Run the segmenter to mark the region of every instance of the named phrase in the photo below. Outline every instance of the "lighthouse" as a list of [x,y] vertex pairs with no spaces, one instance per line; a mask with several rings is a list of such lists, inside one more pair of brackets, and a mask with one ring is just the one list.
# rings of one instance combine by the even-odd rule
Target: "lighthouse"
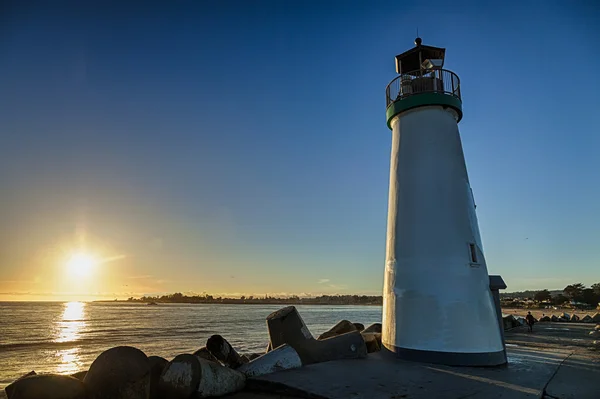
[[384,277],[382,339],[385,347],[403,359],[451,365],[476,366],[492,366],[506,363],[506,354],[493,297],[477,221],[473,194],[469,181],[458,126],[463,115],[460,81],[456,74],[443,68],[446,49],[424,45],[417,37],[415,47],[395,57],[398,76],[386,87],[386,123],[392,134],[385,271]]

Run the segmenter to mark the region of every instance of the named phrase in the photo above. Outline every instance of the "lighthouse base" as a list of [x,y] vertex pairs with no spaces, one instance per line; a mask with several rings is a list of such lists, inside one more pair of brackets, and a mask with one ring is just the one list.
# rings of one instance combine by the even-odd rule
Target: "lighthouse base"
[[483,353],[470,353],[448,352],[421,350],[410,349],[392,346],[389,346],[384,343],[384,345],[389,351],[393,352],[400,358],[404,360],[421,362],[425,363],[442,364],[450,366],[497,366],[507,364],[506,352],[503,350],[497,352]]

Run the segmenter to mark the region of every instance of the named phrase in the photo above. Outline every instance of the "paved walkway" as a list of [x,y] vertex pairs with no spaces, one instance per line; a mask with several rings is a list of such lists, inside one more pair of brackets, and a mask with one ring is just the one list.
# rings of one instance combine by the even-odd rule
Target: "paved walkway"
[[294,370],[272,374],[249,382],[248,389],[258,392],[263,392],[266,396],[250,396],[246,393],[234,394],[230,399],[293,397],[320,399],[353,398],[385,399],[400,398],[549,398],[600,399],[600,352],[590,349],[593,340],[588,334],[596,324],[538,323],[533,333],[528,333],[524,326],[506,332],[509,365],[503,367],[487,368],[451,367],[402,361],[384,352],[369,355],[367,359],[330,362],[313,365]]

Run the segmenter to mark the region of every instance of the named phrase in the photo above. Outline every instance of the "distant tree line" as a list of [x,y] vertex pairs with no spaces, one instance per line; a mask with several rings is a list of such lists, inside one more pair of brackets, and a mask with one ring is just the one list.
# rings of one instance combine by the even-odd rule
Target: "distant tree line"
[[600,283],[596,283],[587,288],[583,283],[575,283],[567,286],[561,291],[550,291],[547,289],[536,291],[528,291],[517,293],[510,293],[502,294],[502,298],[505,305],[510,305],[507,303],[509,299],[532,300],[541,305],[548,304],[559,306],[570,305],[574,307],[587,308],[600,306]]
[[190,296],[178,293],[159,296],[143,296],[139,298],[129,297],[128,302],[138,302],[175,303],[212,303],[235,304],[294,304],[327,305],[382,305],[382,296],[348,295],[323,295],[315,297],[300,297],[295,295],[288,297],[272,297],[268,295],[262,296],[242,296],[239,298],[231,298],[215,297],[211,295],[196,295]]

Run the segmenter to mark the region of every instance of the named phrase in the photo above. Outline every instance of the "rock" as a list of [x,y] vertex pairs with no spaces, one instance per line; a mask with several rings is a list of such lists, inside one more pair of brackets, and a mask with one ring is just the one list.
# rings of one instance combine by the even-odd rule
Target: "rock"
[[344,359],[352,359],[365,358],[367,354],[367,346],[360,332],[354,331],[322,340],[308,339],[303,342],[292,345],[299,355],[304,365]]
[[592,321],[597,323],[600,322],[600,312],[596,312],[592,317]]
[[200,363],[201,371],[200,383],[198,387],[197,394],[198,397],[222,396],[236,392],[244,388],[245,384],[245,375],[240,372],[210,361],[201,358],[197,358]]
[[257,353],[253,353],[249,355],[248,354],[248,359],[251,361],[263,355],[264,354]]
[[560,321],[558,317],[556,315],[552,315],[551,317],[551,321],[554,322],[558,322]]
[[363,324],[361,323],[353,323],[353,324],[355,327],[358,332],[359,330],[359,332],[364,330],[365,328]]
[[188,399],[196,392],[200,383],[201,375],[201,371],[200,358],[190,354],[180,354],[167,364],[160,376],[158,385],[160,393],[163,397],[171,399]]
[[366,333],[382,333],[382,324],[380,323],[374,323],[361,332]]
[[241,366],[236,370],[242,373],[248,378],[269,374],[279,371],[292,369],[302,367],[302,362],[297,352],[290,345],[283,345],[259,357],[248,363]]
[[552,319],[548,316],[546,315],[542,317],[541,317],[539,321],[542,322],[550,322],[551,320]]
[[70,376],[62,375],[44,374],[42,375],[32,375],[19,379],[12,384],[10,390],[7,386],[6,391],[8,399],[86,399],[86,390],[82,381]]
[[581,322],[588,323],[594,322],[593,321],[593,320],[591,316],[587,315],[585,315],[585,316],[581,318]]
[[513,328],[519,325],[513,315],[506,315],[508,316],[503,316],[503,325],[505,330]]
[[271,350],[284,344],[288,344],[295,348],[295,343],[303,343],[308,339],[313,339],[312,335],[294,306],[288,306],[270,314],[267,318],[267,326],[269,334]]
[[76,378],[81,381],[83,381],[87,373],[87,370],[83,370],[85,371],[80,371],[72,374],[69,376]]
[[596,325],[594,329],[596,330],[600,330],[600,324]]
[[169,363],[167,360],[159,356],[150,356],[148,358],[150,370],[150,392],[149,399],[157,399],[161,398],[161,394],[159,386],[160,378],[164,369]]
[[357,331],[357,329],[354,324],[347,320],[341,320],[329,330],[318,337],[319,341],[325,339],[348,332]]
[[361,333],[361,334],[365,342],[367,348],[367,352],[370,353],[377,352],[381,350],[381,333],[363,333],[365,332]]
[[589,332],[589,335],[594,338],[599,337],[600,337],[600,331],[596,330],[594,330]]
[[206,347],[210,353],[222,363],[227,366],[235,369],[247,362],[246,358],[246,362],[229,343],[226,339],[219,335],[212,335],[207,341]]
[[196,356],[204,359],[209,361],[218,362],[218,359],[210,353],[210,351],[205,347],[200,348],[200,349],[193,353]]
[[566,321],[570,321],[570,317],[571,318],[570,314],[566,313],[563,312],[559,317],[560,318],[564,319]]
[[107,350],[100,354],[94,361],[90,367],[83,381],[88,392],[88,399],[148,399],[150,388],[150,365],[148,359],[144,353],[138,349],[126,346],[119,346]]
[[5,391],[7,395],[11,395],[12,391],[14,388],[14,384],[20,380],[27,377],[36,375],[36,373],[35,371],[31,371],[23,375],[16,380],[12,383],[5,387]]
[[526,319],[522,317],[518,317],[517,316],[516,321],[518,325],[518,326],[522,326],[526,324],[525,320]]
[[580,321],[580,317],[578,315],[574,314],[573,314],[570,319],[571,322],[578,322]]
[[340,359],[362,358],[366,357],[367,353],[366,345],[359,331],[355,331],[320,340],[315,340],[305,324],[294,306],[290,306],[270,314],[267,318],[267,325],[272,346],[276,347],[287,344],[293,347],[299,355],[304,365]]

